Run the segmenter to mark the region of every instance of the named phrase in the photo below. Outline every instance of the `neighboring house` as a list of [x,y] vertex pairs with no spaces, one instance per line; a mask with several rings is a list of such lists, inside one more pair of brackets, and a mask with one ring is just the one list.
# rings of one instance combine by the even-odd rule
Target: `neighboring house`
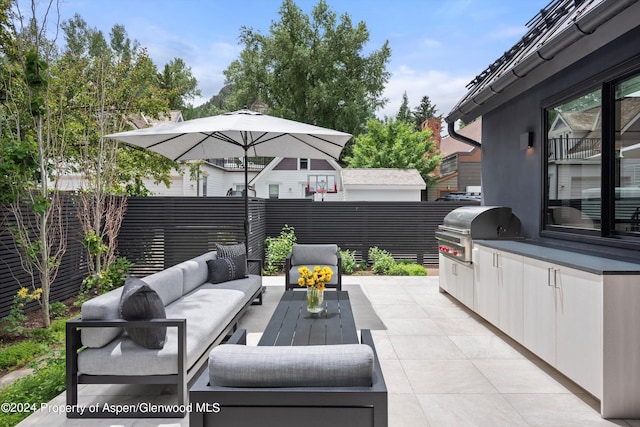
[[147,116],[143,113],[131,115],[129,119],[129,123],[136,129],[141,129],[165,123],[178,123],[184,121],[182,113],[180,110],[171,110],[168,115],[164,113],[159,114],[158,118]]
[[312,198],[320,199],[320,194],[316,195],[316,188],[325,188],[324,200],[340,200],[337,196],[338,192],[341,187],[340,176],[340,167],[336,161],[330,160],[276,157],[249,182],[250,188],[254,190],[256,197],[266,198],[289,199]]
[[425,181],[416,169],[378,168],[364,169],[346,168],[341,171],[345,201],[421,201],[421,193],[426,187]]
[[319,201],[421,201],[421,193],[425,188],[425,182],[416,170],[390,169],[358,169],[342,168],[336,161],[328,160],[285,158],[277,157],[249,182],[250,189],[255,189],[255,196],[263,198],[293,199],[308,198]]
[[[428,189],[428,200],[435,200],[454,192],[480,192],[481,184],[481,167],[482,153],[481,148],[472,146],[456,139],[452,135],[447,135],[440,140],[439,148],[442,158],[439,170],[435,172],[438,178],[435,185]],[[482,118],[480,117],[461,129],[458,133],[481,143],[482,131]]]

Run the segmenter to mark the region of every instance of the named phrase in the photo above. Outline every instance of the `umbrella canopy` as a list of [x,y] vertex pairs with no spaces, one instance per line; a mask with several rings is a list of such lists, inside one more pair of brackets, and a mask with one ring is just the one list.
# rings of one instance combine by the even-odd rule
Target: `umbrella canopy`
[[352,135],[346,133],[285,119],[278,118],[244,109],[238,111],[219,115],[113,134],[106,136],[134,145],[149,149],[173,160],[193,160],[238,157],[294,157],[299,158],[338,159],[341,151]]
[[112,134],[106,136],[129,144],[149,149],[173,160],[201,160],[234,157],[244,157],[245,191],[245,237],[247,256],[249,251],[248,224],[248,157],[284,157],[326,159],[338,159],[341,151],[353,135],[346,133],[254,112],[246,109],[234,112],[169,124],[164,124],[142,129]]

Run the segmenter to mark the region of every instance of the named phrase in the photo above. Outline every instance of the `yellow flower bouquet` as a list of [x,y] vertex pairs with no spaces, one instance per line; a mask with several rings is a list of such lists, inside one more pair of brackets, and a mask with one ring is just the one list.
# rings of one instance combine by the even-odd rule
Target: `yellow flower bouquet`
[[322,311],[323,293],[325,286],[332,278],[333,272],[329,267],[325,266],[323,267],[315,266],[312,272],[308,267],[304,266],[298,269],[300,276],[298,280],[298,283],[300,287],[307,286],[307,310],[312,313],[316,313]]

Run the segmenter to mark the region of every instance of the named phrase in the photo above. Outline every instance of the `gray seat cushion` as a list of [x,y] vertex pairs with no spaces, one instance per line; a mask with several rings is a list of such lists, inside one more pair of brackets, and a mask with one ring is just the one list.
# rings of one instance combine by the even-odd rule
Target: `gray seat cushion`
[[[187,322],[187,366],[192,367],[216,336],[220,334],[247,301],[245,294],[241,290],[221,289],[213,289],[214,285],[209,288],[201,287],[165,308],[168,319],[186,318]],[[177,373],[177,327],[168,327],[166,342],[162,349],[148,349],[135,344],[126,334],[110,342],[102,348],[88,348],[78,353],[78,371],[83,374],[94,375],[164,375]]]
[[337,259],[338,247],[334,244],[317,244],[311,245],[299,244],[292,247],[291,264],[299,266],[304,265],[317,265],[321,266],[326,265],[337,265]]
[[367,387],[372,385],[374,362],[373,350],[368,345],[360,344],[305,346],[252,346],[223,344],[213,349],[209,357],[209,367],[210,385],[229,387]]
[[[120,287],[83,303],[81,307],[81,315],[83,320],[95,320],[116,319],[120,318],[120,301],[123,288]],[[107,344],[122,333],[123,328],[111,327],[103,328],[81,328],[81,340],[83,345],[92,348],[99,348]]]

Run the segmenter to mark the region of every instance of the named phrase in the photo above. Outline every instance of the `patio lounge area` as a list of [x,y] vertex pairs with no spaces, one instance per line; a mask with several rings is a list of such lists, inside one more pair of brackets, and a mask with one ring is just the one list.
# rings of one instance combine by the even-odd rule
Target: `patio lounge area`
[[[600,417],[595,399],[550,368],[544,363],[446,294],[438,293],[438,276],[416,277],[344,276],[343,289],[349,291],[357,328],[371,328],[389,392],[389,426],[396,427],[485,425],[490,426],[580,426],[601,425],[640,426],[640,420],[605,420]],[[161,426],[166,427],[189,426],[188,416],[183,419],[148,419],[72,420],[54,411],[66,403],[63,392],[43,410],[33,414],[18,426]],[[80,404],[90,405],[93,397],[121,404],[139,402],[154,404],[169,404],[176,399],[171,388],[153,390],[153,386],[84,385],[80,392]],[[240,322],[240,327],[249,330],[248,345],[257,343],[284,289],[284,276],[264,277],[264,306],[252,306]]]

